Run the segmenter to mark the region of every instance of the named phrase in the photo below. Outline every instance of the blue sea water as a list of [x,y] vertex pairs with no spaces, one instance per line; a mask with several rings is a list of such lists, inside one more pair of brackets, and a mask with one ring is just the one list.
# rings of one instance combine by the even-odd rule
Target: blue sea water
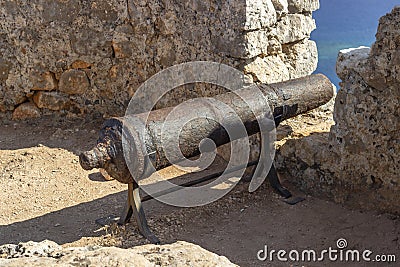
[[318,67],[315,73],[322,73],[328,76],[337,87],[340,81],[335,71],[336,60],[339,50],[352,47],[357,47],[362,45],[369,46],[375,41],[375,36],[380,17],[391,11],[393,7],[400,4],[400,0],[320,0],[320,9],[314,12],[313,16],[316,21],[317,29],[311,33],[311,37],[317,44],[319,55]]

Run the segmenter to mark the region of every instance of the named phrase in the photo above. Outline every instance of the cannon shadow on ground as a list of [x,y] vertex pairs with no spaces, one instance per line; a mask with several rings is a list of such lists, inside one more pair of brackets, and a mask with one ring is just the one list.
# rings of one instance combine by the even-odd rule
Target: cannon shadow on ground
[[[41,241],[47,239],[62,244],[73,242],[85,237],[93,237],[105,234],[105,230],[98,230],[102,227],[96,224],[94,220],[111,215],[119,216],[126,202],[127,198],[126,191],[117,193],[111,194],[104,197],[52,212],[30,219],[6,225],[0,225],[0,244],[25,242],[30,240],[37,241]],[[185,174],[168,179],[171,183],[180,184],[200,178],[203,175],[208,175],[223,170],[222,161],[220,158],[215,163],[215,165],[201,172],[193,174]],[[151,217],[153,213],[159,214],[163,214],[179,209],[153,200],[145,202],[144,206],[147,216]],[[93,173],[88,175],[90,180],[99,181],[102,179],[100,173]],[[157,181],[149,179],[148,183],[157,183]],[[142,197],[146,196],[145,192],[141,192]],[[134,221],[131,226],[136,228]]]

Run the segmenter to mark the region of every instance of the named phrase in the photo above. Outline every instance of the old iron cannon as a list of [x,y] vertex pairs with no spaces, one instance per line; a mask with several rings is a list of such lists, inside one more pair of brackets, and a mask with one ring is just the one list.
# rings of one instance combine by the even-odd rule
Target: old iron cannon
[[[128,203],[119,220],[119,225],[128,222],[133,214],[137,223],[140,233],[152,243],[159,243],[158,239],[149,229],[146,220],[139,191],[139,186],[135,178],[150,175],[147,166],[151,163],[155,170],[159,170],[172,164],[164,152],[161,140],[159,134],[166,118],[174,108],[170,107],[152,111],[148,114],[138,114],[108,119],[103,124],[97,144],[92,150],[82,153],[79,158],[82,169],[89,170],[96,168],[105,169],[109,175],[122,183],[128,184]],[[262,92],[264,99],[260,102],[260,95],[252,92],[254,87],[239,89],[248,99],[252,99],[251,104],[261,113],[265,110],[261,105],[267,104],[273,118],[273,122],[277,125],[282,121],[314,109],[328,102],[333,96],[333,87],[329,79],[320,73],[301,78],[273,84],[258,84],[256,88]],[[189,127],[183,127],[180,134],[179,147],[185,158],[197,156],[201,153],[198,145],[200,141],[206,138],[212,139],[217,147],[230,142],[230,137],[221,125],[211,120],[194,121]],[[249,136],[260,132],[259,122],[257,118],[260,114],[256,114],[249,108],[249,103],[242,103],[243,101],[237,94],[230,92],[213,97],[233,110],[239,117]],[[291,197],[290,192],[281,186],[273,164],[269,170],[268,177],[272,185],[283,197]],[[214,111],[212,106],[199,102],[193,102],[192,108],[186,111],[187,115],[182,114],[182,120],[191,113],[207,114]],[[123,145],[123,131],[125,126],[129,130],[125,134],[129,135],[129,148],[134,155],[129,168],[124,156]],[[144,129],[144,133],[136,130],[138,124],[140,129]],[[165,139],[173,143],[172,136]],[[236,124],[233,119],[231,123]]]

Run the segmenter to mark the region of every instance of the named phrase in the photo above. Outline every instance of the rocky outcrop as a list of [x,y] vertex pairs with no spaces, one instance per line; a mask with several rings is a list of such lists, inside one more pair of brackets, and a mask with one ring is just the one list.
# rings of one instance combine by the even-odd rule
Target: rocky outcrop
[[[140,84],[157,72],[169,66],[188,61],[203,60],[221,62],[242,70],[256,81],[275,82],[307,75],[316,69],[317,55],[315,43],[307,39],[316,26],[310,14],[320,6],[318,0],[299,1],[295,0],[207,1],[112,0],[108,1],[56,0],[40,0],[26,1],[19,0],[0,2],[0,112],[13,112],[22,104],[29,102],[37,106],[42,114],[67,111],[82,114],[101,114],[122,115],[128,102]],[[207,92],[201,89],[180,91],[169,95],[162,105],[174,105],[187,95],[191,97],[219,93],[216,89],[207,88]]]
[[90,247],[70,248],[64,249],[57,244],[51,241],[43,241],[39,243],[30,241],[26,243],[22,243],[18,245],[6,245],[0,246],[0,266],[8,267],[17,266],[103,266],[135,266],[140,267],[165,266],[237,266],[229,261],[226,257],[216,255],[196,245],[181,241],[172,244],[164,245],[148,245],[140,246],[128,249],[124,249],[113,247]]
[[400,52],[400,35],[398,28],[400,21],[400,7],[395,7],[391,13],[381,18],[376,36],[376,41],[371,48],[363,47],[340,51],[337,62],[337,72],[342,81],[341,86],[336,98],[334,113],[335,125],[331,128],[330,133],[318,133],[296,140],[292,140],[283,145],[280,151],[279,156],[282,167],[286,167],[299,185],[304,189],[320,195],[327,194],[339,202],[355,203],[366,208],[372,208],[396,213],[400,213],[400,140]]

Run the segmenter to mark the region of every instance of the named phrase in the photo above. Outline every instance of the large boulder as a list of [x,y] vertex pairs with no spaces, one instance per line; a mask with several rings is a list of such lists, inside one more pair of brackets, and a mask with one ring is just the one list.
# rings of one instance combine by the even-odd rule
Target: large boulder
[[125,249],[113,247],[88,247],[68,248],[64,249],[56,243],[47,240],[39,243],[31,241],[17,245],[6,245],[0,246],[0,266],[8,267],[25,266],[39,267],[42,266],[94,266],[98,267],[121,266],[139,267],[166,266],[208,266],[237,266],[229,261],[226,257],[215,254],[204,249],[197,245],[181,241],[176,242],[172,244],[160,245],[146,245]]

